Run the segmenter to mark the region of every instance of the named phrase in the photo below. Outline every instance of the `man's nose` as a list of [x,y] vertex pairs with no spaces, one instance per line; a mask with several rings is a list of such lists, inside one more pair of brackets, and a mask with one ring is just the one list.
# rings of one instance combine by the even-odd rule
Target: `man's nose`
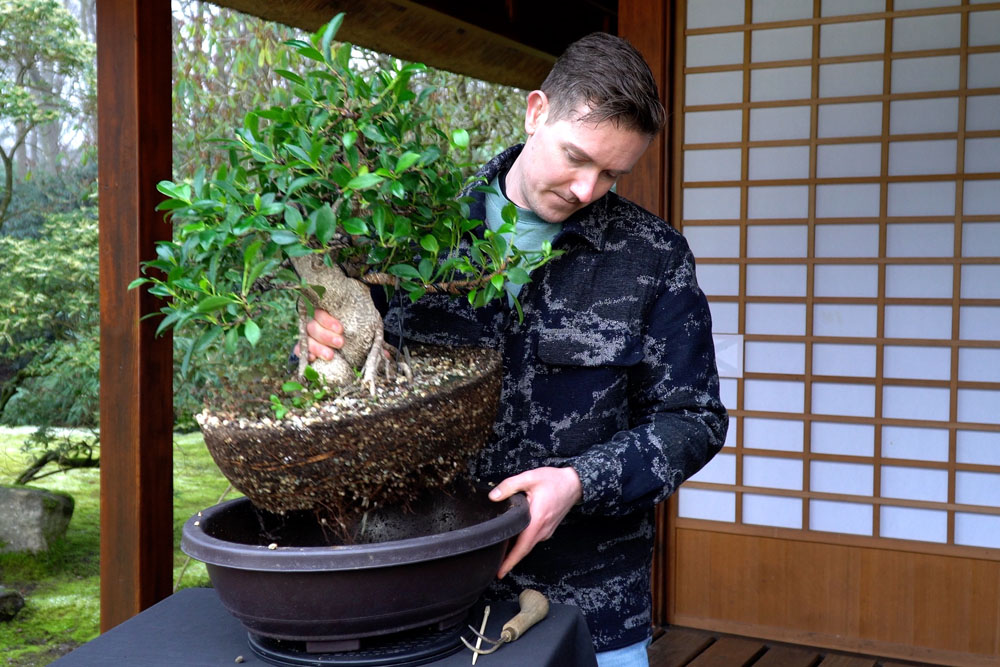
[[585,173],[577,176],[571,185],[570,190],[576,199],[581,203],[586,204],[590,203],[595,191],[597,180],[596,174]]

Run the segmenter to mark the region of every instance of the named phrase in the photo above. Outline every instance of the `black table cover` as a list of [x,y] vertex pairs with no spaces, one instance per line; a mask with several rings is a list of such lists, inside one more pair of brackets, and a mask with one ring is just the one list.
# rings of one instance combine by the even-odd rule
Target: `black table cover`
[[[217,667],[229,665],[265,666],[269,664],[254,654],[249,645],[246,629],[225,610],[212,588],[195,588],[182,590],[75,650],[52,664],[61,667],[160,667]],[[515,642],[501,647],[497,652],[478,658],[477,667],[590,667],[596,665],[591,639],[581,613],[576,607],[552,604],[547,617]],[[502,625],[518,611],[517,601],[492,602],[486,636],[499,637]],[[428,664],[434,667],[469,666],[473,653],[463,647],[461,651]],[[476,607],[475,626],[482,620],[481,607]]]

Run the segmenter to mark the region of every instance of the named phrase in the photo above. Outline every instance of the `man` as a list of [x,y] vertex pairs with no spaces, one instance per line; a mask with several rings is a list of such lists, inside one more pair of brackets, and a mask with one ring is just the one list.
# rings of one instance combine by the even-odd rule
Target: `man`
[[[548,241],[565,254],[536,270],[517,296],[523,308],[523,322],[503,299],[475,311],[463,300],[434,295],[387,313],[386,336],[402,329],[408,339],[419,342],[491,346],[503,352],[504,376],[500,410],[491,440],[471,466],[474,477],[495,485],[489,498],[498,501],[523,491],[529,500],[531,520],[502,563],[491,596],[513,600],[524,587],[538,588],[554,602],[577,604],[585,613],[601,665],[645,665],[651,622],[650,570],[652,557],[654,507],[722,448],[728,419],[719,399],[709,309],[695,278],[693,258],[683,237],[659,218],[611,192],[616,179],[631,170],[665,121],[654,80],[641,55],[623,40],[598,32],[569,46],[541,87],[527,96],[526,142],[498,155],[480,171],[484,183],[494,183],[497,193],[473,192],[472,215],[495,229],[507,199],[518,206],[517,246],[530,252]],[[343,327],[323,311],[308,325],[310,357],[328,357],[343,344]]]

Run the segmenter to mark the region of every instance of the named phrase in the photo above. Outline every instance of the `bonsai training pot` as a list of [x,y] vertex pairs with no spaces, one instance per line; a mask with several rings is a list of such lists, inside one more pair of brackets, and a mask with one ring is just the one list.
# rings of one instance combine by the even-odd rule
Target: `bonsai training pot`
[[436,490],[404,510],[383,508],[368,514],[362,534],[354,544],[330,545],[314,515],[305,511],[278,515],[256,510],[246,497],[216,505],[190,518],[183,527],[182,550],[205,565],[224,606],[253,633],[275,639],[312,642],[345,640],[393,633],[438,624],[442,627],[458,622],[477,600],[497,572],[509,539],[524,529],[529,520],[527,499],[519,494],[502,503],[491,503],[483,492],[454,496]]

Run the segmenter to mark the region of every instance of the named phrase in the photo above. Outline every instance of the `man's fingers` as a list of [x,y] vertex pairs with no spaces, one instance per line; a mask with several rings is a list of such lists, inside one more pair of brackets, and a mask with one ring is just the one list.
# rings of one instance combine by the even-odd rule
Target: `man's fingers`
[[322,309],[315,309],[313,318],[320,326],[337,334],[343,334],[343,328],[341,322],[331,315],[326,311]]
[[530,552],[537,542],[534,536],[534,532],[529,525],[518,537],[513,548],[508,552],[497,573],[497,578],[502,579],[519,562]]

